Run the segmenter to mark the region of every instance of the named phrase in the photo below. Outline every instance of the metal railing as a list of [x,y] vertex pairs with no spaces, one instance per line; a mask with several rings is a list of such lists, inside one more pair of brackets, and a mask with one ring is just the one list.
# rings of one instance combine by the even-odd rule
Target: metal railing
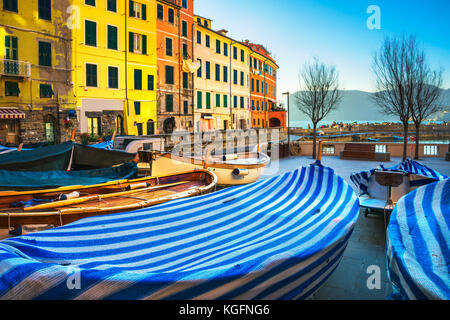
[[31,63],[22,61],[4,59],[0,59],[0,75],[12,76],[23,77],[30,77],[31,75]]

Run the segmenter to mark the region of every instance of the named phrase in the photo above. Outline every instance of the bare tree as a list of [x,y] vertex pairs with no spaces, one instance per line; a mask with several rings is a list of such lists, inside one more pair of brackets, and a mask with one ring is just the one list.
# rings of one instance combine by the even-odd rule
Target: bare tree
[[411,117],[415,127],[415,143],[416,143],[414,159],[419,160],[419,150],[420,128],[422,122],[437,112],[443,110],[443,106],[439,104],[440,97],[442,92],[441,88],[442,84],[442,69],[438,70],[432,70],[426,61],[426,57],[424,51],[419,49],[417,56],[417,66],[415,74],[415,84],[413,94],[413,103],[411,111]]
[[316,159],[316,138],[317,124],[321,121],[332,111],[336,109],[342,99],[342,93],[339,89],[338,75],[335,66],[322,64],[316,59],[311,63],[306,63],[299,75],[300,90],[293,95],[298,109],[306,115],[310,119],[313,124],[313,159]]

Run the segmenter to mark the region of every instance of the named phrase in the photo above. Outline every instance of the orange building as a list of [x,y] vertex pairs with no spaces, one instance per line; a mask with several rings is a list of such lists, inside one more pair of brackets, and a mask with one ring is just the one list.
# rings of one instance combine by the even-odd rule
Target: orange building
[[157,0],[157,66],[158,70],[157,91],[157,103],[158,123],[159,133],[171,133],[175,131],[193,130],[193,73],[186,68],[186,62],[193,60],[193,0]]
[[[247,40],[243,43],[252,49],[250,56],[249,67],[250,65],[250,84],[252,128],[266,128],[270,126],[270,113],[272,109],[276,107],[277,87],[277,69],[279,68],[274,59],[271,57],[269,52],[261,45],[251,43]],[[278,114],[272,116],[278,118]],[[281,124],[283,123],[282,119],[279,119]],[[275,119],[272,123],[276,122]]]

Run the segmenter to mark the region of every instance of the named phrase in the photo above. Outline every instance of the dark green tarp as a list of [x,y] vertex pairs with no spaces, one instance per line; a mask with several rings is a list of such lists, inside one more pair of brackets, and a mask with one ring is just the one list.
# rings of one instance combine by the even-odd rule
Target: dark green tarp
[[0,170],[23,171],[51,171],[66,170],[70,168],[70,170],[85,170],[110,167],[124,163],[129,162],[135,158],[136,154],[120,151],[100,149],[70,142],[66,143],[24,151],[15,151],[4,154],[0,154]]
[[72,154],[72,150],[73,142],[66,142],[66,143],[24,151],[15,151],[0,155],[0,170],[25,171],[37,171],[60,170],[67,170],[69,166]]
[[38,172],[0,170],[0,190],[23,190],[42,189],[55,188],[63,186],[78,185],[88,185],[99,184],[114,180],[131,179],[136,178],[138,170],[136,164],[130,162],[117,167],[97,169],[81,171],[36,171]]

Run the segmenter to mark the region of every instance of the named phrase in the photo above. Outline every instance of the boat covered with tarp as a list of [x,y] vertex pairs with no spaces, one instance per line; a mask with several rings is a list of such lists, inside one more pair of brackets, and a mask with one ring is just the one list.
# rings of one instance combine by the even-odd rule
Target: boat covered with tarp
[[70,141],[61,144],[33,149],[24,151],[14,151],[4,154],[0,154],[0,170],[23,171],[42,171],[65,170],[82,170],[109,167],[132,161],[136,156],[136,154],[113,150],[113,151],[75,143]]
[[129,162],[115,167],[75,171],[56,170],[42,171],[20,171],[0,170],[0,190],[30,190],[54,188],[65,186],[76,186],[95,185],[117,180],[121,180],[137,178],[138,173],[137,164]]
[[[0,241],[0,299],[7,299],[240,299],[303,299],[311,297],[333,272],[341,259],[359,214],[358,198],[351,187],[331,169],[318,163],[251,184],[223,189],[217,192],[192,198],[176,200],[141,210],[83,219],[66,226]],[[77,285],[77,279],[81,279],[79,290],[69,290]]]
[[450,281],[449,274],[450,252],[450,180],[446,179],[417,189],[401,199],[393,211],[387,231],[387,248],[388,274],[393,286],[394,293],[391,298],[398,299],[417,299],[421,300],[434,299],[450,300]]
[[350,177],[351,181],[355,184],[359,191],[360,205],[366,208],[375,210],[379,209],[388,210],[392,210],[393,206],[387,204],[389,196],[388,193],[388,187],[380,185],[376,179],[376,172],[395,172],[401,174],[403,182],[399,185],[391,188],[391,198],[395,204],[401,197],[415,189],[422,186],[439,181],[447,179],[448,177],[429,167],[415,160],[407,159],[404,161],[391,167],[386,167],[381,164],[379,167],[357,173],[353,173]]

